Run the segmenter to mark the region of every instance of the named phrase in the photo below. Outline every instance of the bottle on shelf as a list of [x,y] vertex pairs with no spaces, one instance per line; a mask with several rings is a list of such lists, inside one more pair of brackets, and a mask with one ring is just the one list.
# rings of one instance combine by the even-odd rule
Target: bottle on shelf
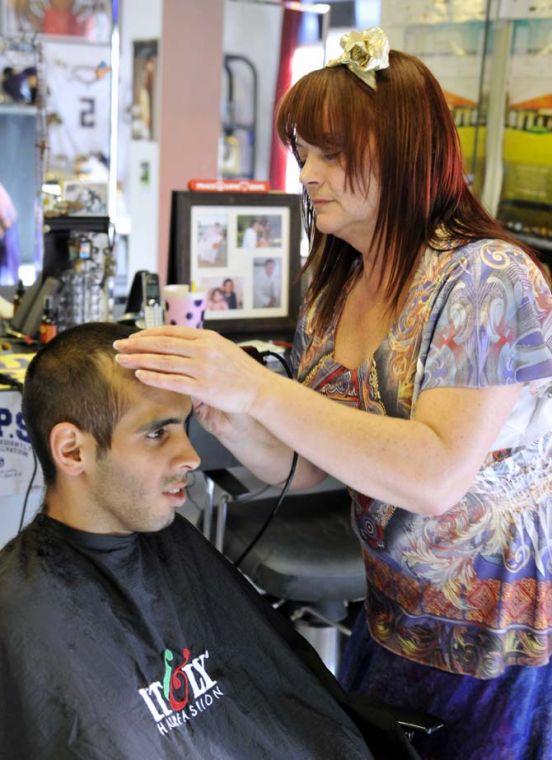
[[19,279],[15,293],[13,299],[13,315],[15,315],[25,293],[25,288],[21,279]]
[[46,344],[57,335],[57,327],[53,296],[50,295],[45,298],[42,318],[39,330],[39,342],[42,344]]

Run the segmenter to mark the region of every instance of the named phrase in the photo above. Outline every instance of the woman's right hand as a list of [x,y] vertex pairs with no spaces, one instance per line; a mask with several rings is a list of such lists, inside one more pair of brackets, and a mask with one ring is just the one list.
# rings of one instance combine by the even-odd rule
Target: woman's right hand
[[281,483],[286,477],[289,471],[292,453],[289,449],[276,439],[259,423],[247,414],[223,412],[196,399],[192,399],[195,416],[203,429],[217,438],[221,444],[233,454],[237,460],[243,464],[262,481],[273,484]]
[[244,434],[255,422],[245,414],[232,414],[221,411],[203,402],[193,399],[194,414],[200,424],[206,431],[222,441],[238,438],[242,438]]

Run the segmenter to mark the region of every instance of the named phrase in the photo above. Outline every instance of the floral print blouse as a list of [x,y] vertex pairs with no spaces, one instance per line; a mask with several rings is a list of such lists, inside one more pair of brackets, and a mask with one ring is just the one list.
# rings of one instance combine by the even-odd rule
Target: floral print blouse
[[496,677],[509,665],[544,665],[552,653],[552,295],[539,269],[522,250],[500,240],[475,241],[453,250],[439,251],[428,248],[421,260],[402,311],[373,357],[352,371],[335,362],[333,352],[339,309],[326,332],[317,335],[312,324],[316,303],[300,315],[292,356],[298,381],[339,402],[373,414],[411,418],[421,392],[449,386],[475,388],[523,383],[523,392],[480,469],[469,492],[441,517],[421,516],[352,491],[352,519],[361,544],[367,575],[366,613],[372,637],[382,645],[400,656],[450,672],[484,678]]

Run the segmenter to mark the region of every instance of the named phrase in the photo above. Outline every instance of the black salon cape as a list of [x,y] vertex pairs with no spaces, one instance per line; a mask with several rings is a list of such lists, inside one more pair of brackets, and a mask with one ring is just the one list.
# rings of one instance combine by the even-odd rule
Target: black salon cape
[[340,689],[302,638],[188,522],[178,516],[172,526],[157,533],[116,537],[79,532],[40,514],[32,524],[0,553],[0,757],[8,759],[60,760],[64,758],[153,760],[175,758],[221,759],[298,758],[372,758],[361,734],[330,693]]

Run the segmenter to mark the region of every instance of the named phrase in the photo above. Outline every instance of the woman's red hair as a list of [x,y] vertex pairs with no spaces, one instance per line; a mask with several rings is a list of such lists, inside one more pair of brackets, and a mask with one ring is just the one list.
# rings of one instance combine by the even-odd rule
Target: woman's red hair
[[[366,166],[375,166],[381,190],[373,242],[380,258],[373,263],[386,279],[386,294],[391,310],[397,307],[422,250],[429,245],[440,248],[456,246],[472,240],[496,237],[510,242],[532,254],[488,214],[469,188],[464,177],[461,151],[457,131],[439,83],[420,59],[397,51],[390,51],[388,68],[377,72],[377,90],[371,89],[344,66],[325,68],[307,74],[288,91],[279,104],[276,124],[280,138],[297,156],[296,141],[298,133],[305,141],[329,151],[340,150],[346,169],[346,181],[352,189],[365,190]],[[304,216],[312,247],[305,268],[313,274],[307,294],[308,303],[321,296],[317,318],[320,329],[327,326],[356,259],[360,254],[345,242],[331,235],[324,236],[315,229],[313,210],[305,190],[303,194]]]

